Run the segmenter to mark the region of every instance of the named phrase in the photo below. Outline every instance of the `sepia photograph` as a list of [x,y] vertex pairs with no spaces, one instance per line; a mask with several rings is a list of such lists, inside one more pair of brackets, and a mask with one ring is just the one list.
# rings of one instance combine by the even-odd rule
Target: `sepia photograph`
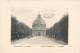
[[52,6],[53,7],[38,6],[37,7],[29,6],[26,4],[22,6],[16,6],[15,7],[14,2],[12,2],[11,11],[11,44],[41,44],[39,45],[44,44],[59,45],[68,45],[68,20],[69,16],[68,13],[68,9],[66,8],[56,8]]

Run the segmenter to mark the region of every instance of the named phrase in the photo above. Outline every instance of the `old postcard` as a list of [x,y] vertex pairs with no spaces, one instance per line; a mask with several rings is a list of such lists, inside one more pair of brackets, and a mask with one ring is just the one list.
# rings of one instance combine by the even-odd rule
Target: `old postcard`
[[79,4],[80,1],[78,0],[60,0],[62,1],[58,0],[5,0],[0,2],[1,5],[0,14],[1,17],[0,22],[1,29],[0,34],[1,35],[0,42],[1,40],[0,47],[0,52],[3,53],[28,53],[26,52],[31,53],[65,53],[63,52],[70,53],[80,53],[80,46],[79,39],[80,41],[79,36],[80,38],[78,28],[80,26],[79,21],[79,13],[80,9]]

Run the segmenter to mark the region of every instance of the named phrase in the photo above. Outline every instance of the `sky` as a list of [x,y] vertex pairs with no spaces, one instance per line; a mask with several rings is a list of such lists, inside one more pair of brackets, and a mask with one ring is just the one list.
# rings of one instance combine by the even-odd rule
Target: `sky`
[[[46,28],[50,28],[52,26],[57,22],[67,13],[68,13],[68,8],[69,6],[67,5],[71,4],[67,1],[61,2],[60,0],[59,2],[53,1],[55,2],[47,1],[41,1],[43,0],[39,1],[33,1],[29,0],[31,1],[27,0],[28,1],[22,0],[24,1],[20,0],[11,0],[11,14],[16,17],[19,21],[24,23],[31,28],[32,28],[32,24],[37,17],[40,12],[42,18],[43,18],[46,23]],[[46,17],[45,15],[46,13]],[[64,5],[63,6],[63,4],[64,4]]]

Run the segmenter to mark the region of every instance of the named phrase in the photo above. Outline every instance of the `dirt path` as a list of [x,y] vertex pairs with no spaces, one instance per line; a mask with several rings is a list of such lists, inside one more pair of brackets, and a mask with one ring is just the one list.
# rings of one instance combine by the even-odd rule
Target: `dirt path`
[[55,41],[55,39],[52,40],[46,37],[40,36],[35,36],[33,37],[28,39],[26,38],[17,40],[12,42],[12,44],[48,44],[59,45],[63,45],[60,43]]

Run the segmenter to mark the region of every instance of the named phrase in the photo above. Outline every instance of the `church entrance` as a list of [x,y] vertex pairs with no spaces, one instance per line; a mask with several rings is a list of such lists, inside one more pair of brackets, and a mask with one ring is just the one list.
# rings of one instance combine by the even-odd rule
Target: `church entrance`
[[39,37],[40,36],[40,32],[38,32]]

